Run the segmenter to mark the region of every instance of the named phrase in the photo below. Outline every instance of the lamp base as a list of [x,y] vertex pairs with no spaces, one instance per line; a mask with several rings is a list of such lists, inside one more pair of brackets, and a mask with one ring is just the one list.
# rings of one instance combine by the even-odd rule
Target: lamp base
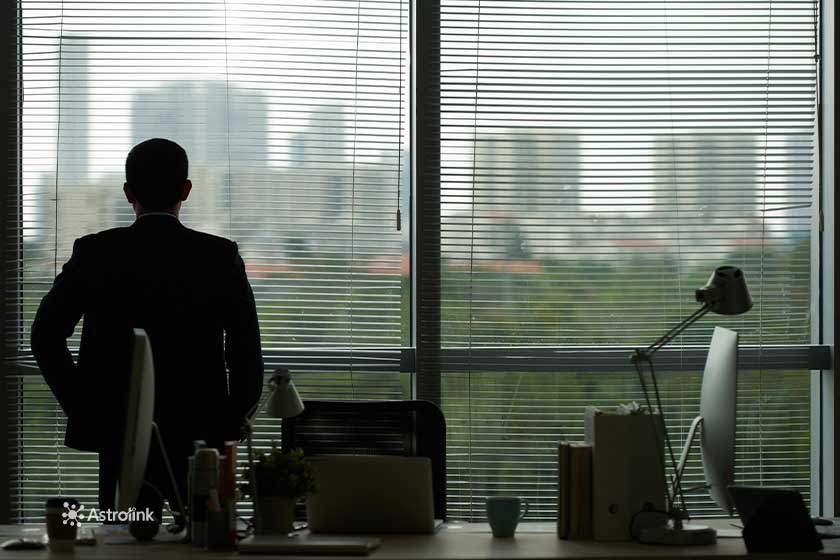
[[639,539],[640,542],[648,544],[679,545],[679,546],[690,545],[700,545],[715,544],[717,534],[715,529],[703,525],[685,524],[681,524],[681,527],[676,527],[671,520],[665,526],[649,527],[642,530]]

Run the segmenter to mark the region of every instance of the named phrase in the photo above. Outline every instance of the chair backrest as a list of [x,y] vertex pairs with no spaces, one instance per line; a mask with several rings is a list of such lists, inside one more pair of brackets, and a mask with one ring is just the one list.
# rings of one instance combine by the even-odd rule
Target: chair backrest
[[300,416],[283,420],[281,431],[283,448],[301,447],[305,454],[368,454],[428,457],[432,463],[435,518],[446,520],[446,429],[443,413],[435,404],[427,401],[356,401],[304,400],[305,410]]

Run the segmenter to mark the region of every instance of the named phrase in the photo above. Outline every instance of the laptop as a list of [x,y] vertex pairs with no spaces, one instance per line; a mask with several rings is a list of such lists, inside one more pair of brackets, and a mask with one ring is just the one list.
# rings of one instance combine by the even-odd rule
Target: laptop
[[433,533],[443,522],[434,519],[434,504],[431,459],[424,457],[414,457],[371,455],[313,455],[308,458],[313,469],[316,491],[307,499],[307,517],[310,531],[314,533]]
[[792,489],[767,488],[732,485],[728,488],[744,527],[742,536],[749,552],[814,552],[822,549],[822,542],[800,493]]

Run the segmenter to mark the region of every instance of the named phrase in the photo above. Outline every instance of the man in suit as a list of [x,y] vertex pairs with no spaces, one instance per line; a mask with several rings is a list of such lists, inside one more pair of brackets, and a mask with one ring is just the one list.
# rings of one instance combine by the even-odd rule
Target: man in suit
[[[100,508],[113,510],[122,442],[134,328],[146,329],[154,357],[156,417],[183,501],[186,497],[187,459],[192,453],[193,441],[201,439],[220,448],[226,440],[241,440],[246,415],[257,403],[262,390],[263,372],[259,328],[254,298],[236,242],[189,229],[178,220],[179,210],[191,191],[186,152],[176,143],[163,139],[150,139],[135,146],[127,156],[124,192],[137,217],[132,226],[112,229],[76,239],[71,257],[41,303],[32,327],[31,347],[41,371],[68,418],[65,442],[68,447],[100,453]],[[160,511],[161,499],[156,488],[175,506],[175,495],[153,439],[143,490],[137,504]],[[83,327],[77,364],[72,358],[66,342],[83,316]]]

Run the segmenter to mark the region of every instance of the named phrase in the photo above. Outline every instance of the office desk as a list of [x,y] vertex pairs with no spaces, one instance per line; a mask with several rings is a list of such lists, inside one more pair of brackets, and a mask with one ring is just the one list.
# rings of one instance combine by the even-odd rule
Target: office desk
[[[368,557],[374,560],[486,560],[601,559],[611,558],[652,559],[679,559],[734,559],[748,557],[742,539],[720,539],[716,545],[691,547],[669,547],[631,543],[602,543],[591,541],[566,541],[557,539],[551,524],[526,523],[521,525],[514,539],[493,539],[485,525],[470,525],[448,526],[435,535],[408,535],[382,536],[382,546]],[[204,551],[185,544],[134,543],[125,545],[107,544],[90,547],[77,547],[73,555],[50,554],[48,550],[34,551],[0,551],[0,560],[41,560],[63,558],[75,560],[91,559],[135,560],[202,558],[216,559],[229,558],[273,558],[269,555],[240,555],[234,551]],[[818,554],[820,558],[840,558],[840,539],[825,541],[825,550]],[[818,555],[804,553],[795,555],[762,555],[779,560],[794,558],[813,558]],[[5,526],[3,533],[7,534],[10,528]],[[329,558],[308,556],[296,558]],[[287,555],[278,558],[293,558]],[[341,556],[345,559],[355,557]]]

